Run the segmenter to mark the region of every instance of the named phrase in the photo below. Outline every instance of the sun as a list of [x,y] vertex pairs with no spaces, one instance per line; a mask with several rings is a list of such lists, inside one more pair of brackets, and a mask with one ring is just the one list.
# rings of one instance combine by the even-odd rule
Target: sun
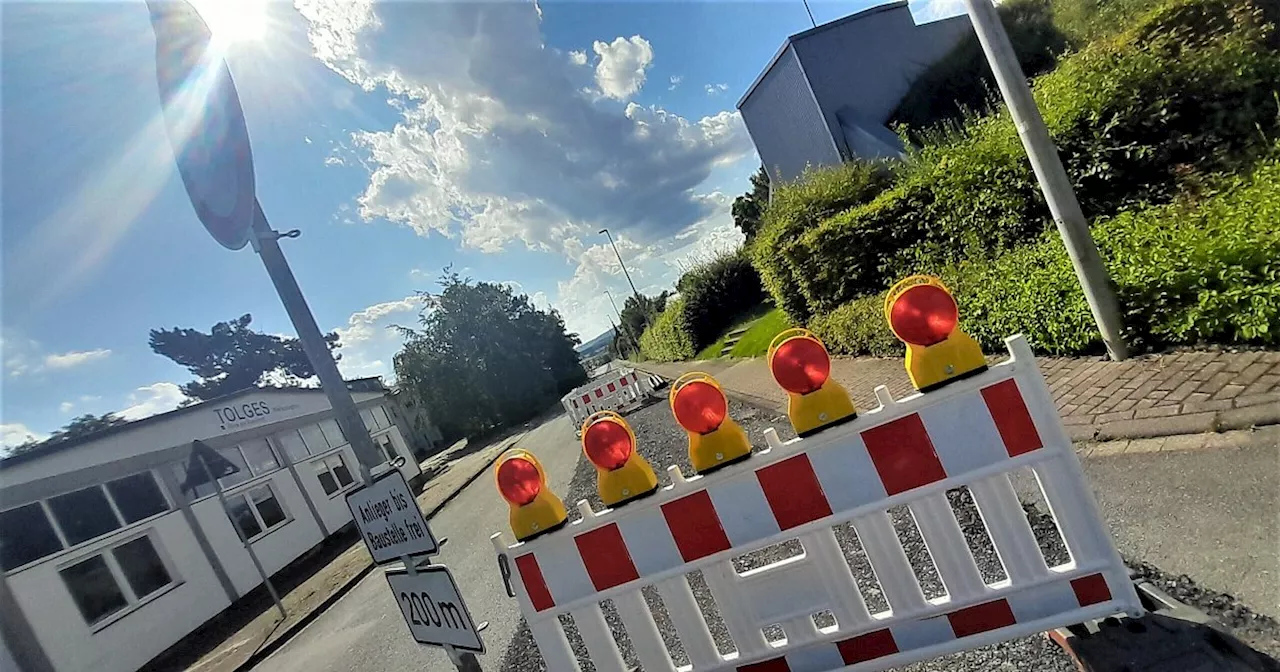
[[209,28],[215,42],[220,42],[226,45],[240,43],[261,41],[265,34],[267,25],[266,0],[193,0],[193,4]]

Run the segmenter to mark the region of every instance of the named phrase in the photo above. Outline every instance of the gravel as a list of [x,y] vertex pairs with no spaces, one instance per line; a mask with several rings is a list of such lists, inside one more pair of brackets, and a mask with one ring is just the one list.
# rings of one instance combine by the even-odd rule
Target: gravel
[[[1076,668],[1066,655],[1043,635],[1035,635],[907,666],[901,669],[916,671],[1007,672],[1073,672]],[[1171,577],[1146,563],[1130,563],[1137,571],[1176,598],[1200,608],[1232,628],[1247,643],[1275,655],[1280,647],[1280,627],[1271,618],[1256,614],[1231,597],[1203,589],[1187,577]],[[685,435],[675,422],[667,403],[657,402],[626,417],[637,435],[638,450],[653,464],[662,485],[667,485],[666,465],[677,464],[687,476],[692,474]],[[1003,580],[1005,574],[967,489],[961,488],[946,493],[985,581]],[[933,598],[945,592],[922,539],[905,505],[888,511],[927,598]],[[835,526],[836,537],[872,614],[889,608],[854,531],[849,524]],[[786,416],[730,400],[730,412],[752,439],[754,452],[765,448],[763,430],[773,427],[784,441],[795,436]],[[1030,488],[1020,487],[1029,521],[1050,566],[1068,561],[1067,551],[1041,500],[1038,506]],[[699,571],[686,575],[720,652],[727,653],[735,649],[709,590]],[[501,669],[507,672],[521,672],[546,669],[524,621],[502,659]],[[647,587],[643,593],[676,666],[689,663],[657,591]],[[596,492],[595,471],[585,459],[580,461],[564,499],[572,512],[576,501],[586,498],[597,511],[603,507]],[[738,572],[770,564],[803,552],[798,541],[794,540],[733,558]],[[628,666],[639,666],[630,641],[610,601],[604,601],[602,608]],[[584,672],[595,672],[571,617],[561,616],[566,634]],[[820,628],[835,623],[828,613],[814,618]],[[782,637],[780,629],[766,630],[767,639]],[[1015,484],[1029,479],[1014,477]]]

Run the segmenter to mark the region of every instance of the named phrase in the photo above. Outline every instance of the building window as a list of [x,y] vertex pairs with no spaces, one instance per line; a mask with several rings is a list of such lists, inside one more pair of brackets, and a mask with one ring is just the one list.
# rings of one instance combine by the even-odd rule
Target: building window
[[266,438],[261,438],[239,446],[250,469],[255,477],[279,469],[280,465]]
[[284,457],[291,462],[296,463],[304,460],[309,456],[309,452],[299,430],[291,430],[275,435],[275,439],[280,445],[284,453]]
[[35,502],[0,513],[0,570],[7,571],[62,550],[62,545],[40,502]]
[[126,609],[153,594],[173,584],[174,580],[155,547],[149,535],[143,535],[97,553],[62,569],[60,574],[86,622],[92,625]]
[[93,486],[51,498],[48,502],[54,517],[70,546],[104,535],[122,526],[112,509],[101,486]]
[[326,494],[332,495],[354,482],[352,476],[344,460],[343,456],[339,453],[314,462],[317,473],[317,476]]
[[86,542],[169,510],[169,503],[152,473],[146,471],[53,497],[43,504],[36,502],[0,513],[0,569],[7,571],[76,545]]
[[269,485],[262,485],[227,498],[228,514],[243,534],[246,539],[252,540],[287,522],[288,518],[273,491]]
[[327,419],[320,422],[320,428],[330,447],[337,447],[345,444],[347,441],[340,427],[334,419]]
[[376,421],[377,421],[380,428],[385,428],[390,427],[392,423],[384,406],[378,406],[373,409],[373,413]]
[[169,506],[152,473],[147,471],[108,482],[106,487],[125,524],[131,524],[167,510]]
[[236,472],[218,479],[223,489],[226,489],[250,479],[252,475],[244,458],[238,446],[230,446],[217,449],[218,453],[238,468]]
[[326,451],[330,448],[341,444],[330,445],[326,439],[319,425],[313,425],[303,426],[300,431],[304,441],[310,453],[313,455]]
[[595,396],[598,398],[602,398],[603,396],[603,392],[600,388],[596,388],[594,391]]
[[384,434],[376,438],[376,440],[385,454],[388,462],[395,460],[397,456],[393,443],[389,434]]
[[370,432],[376,431],[377,427],[377,423],[372,413],[371,409],[361,409],[359,412],[366,429]]

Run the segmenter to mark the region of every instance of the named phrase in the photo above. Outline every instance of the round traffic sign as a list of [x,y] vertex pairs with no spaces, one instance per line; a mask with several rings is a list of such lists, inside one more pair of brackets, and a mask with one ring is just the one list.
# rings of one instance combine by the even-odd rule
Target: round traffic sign
[[255,185],[251,149],[243,111],[226,61],[210,47],[210,32],[194,8],[188,2],[147,0],[156,40],[157,78],[167,133],[173,147],[179,173],[197,216],[216,241],[230,249],[240,249],[247,243],[255,213]]

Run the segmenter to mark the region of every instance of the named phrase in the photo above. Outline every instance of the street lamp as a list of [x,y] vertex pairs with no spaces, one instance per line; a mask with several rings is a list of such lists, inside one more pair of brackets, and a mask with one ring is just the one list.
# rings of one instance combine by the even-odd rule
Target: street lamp
[[633,282],[617,248],[616,244],[607,228],[602,228],[599,233],[604,234],[608,237],[611,244],[619,261],[620,265],[637,301],[640,301],[640,296]]

